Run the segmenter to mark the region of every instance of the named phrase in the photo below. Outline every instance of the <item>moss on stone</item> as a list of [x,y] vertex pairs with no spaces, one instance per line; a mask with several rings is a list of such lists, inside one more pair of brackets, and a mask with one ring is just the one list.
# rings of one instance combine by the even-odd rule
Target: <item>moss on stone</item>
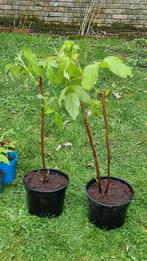
[[[14,18],[15,17],[12,16],[8,17],[0,17],[0,26],[3,27],[14,27],[27,29],[30,28],[34,31],[37,32],[49,32],[57,34],[71,33],[73,35],[78,33],[80,25],[78,24],[72,23],[50,22],[46,22],[37,18],[38,17],[30,17],[25,20],[25,18],[21,16],[14,19]],[[143,32],[146,29],[142,28],[136,29],[133,25],[121,23],[114,23],[110,26],[103,26],[95,27],[93,28],[95,32],[99,32],[103,31],[115,33],[120,32],[139,31]]]

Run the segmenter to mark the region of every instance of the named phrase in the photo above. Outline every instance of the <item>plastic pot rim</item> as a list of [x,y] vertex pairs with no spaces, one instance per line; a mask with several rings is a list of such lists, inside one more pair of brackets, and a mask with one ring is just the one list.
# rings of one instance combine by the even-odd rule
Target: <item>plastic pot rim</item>
[[[55,193],[59,191],[64,189],[65,187],[66,189],[69,183],[69,177],[63,172],[59,170],[50,168],[45,168],[47,169],[38,169],[28,172],[23,178],[23,183],[25,188],[31,190],[35,192],[46,193],[51,193],[55,192]],[[42,171],[44,170],[48,170],[52,172],[56,172],[60,174],[66,178],[67,180],[67,184],[62,187],[57,189],[53,189],[52,191],[52,189],[44,191],[32,188],[28,185],[25,181],[26,176],[33,172]]]
[[[128,204],[129,203],[130,203],[134,196],[134,190],[130,184],[128,182],[121,178],[112,176],[112,177],[109,178],[112,179],[120,181],[125,184],[131,189],[132,193],[132,197],[127,201],[121,204],[110,204],[98,202],[94,199],[88,194],[88,188],[93,181],[97,182],[96,181],[95,178],[93,178],[88,182],[87,183],[85,187],[85,191],[88,198],[89,199],[95,203],[97,205],[108,207],[120,207]],[[103,179],[107,179],[109,177],[105,176],[102,176],[99,178]]]
[[10,161],[10,162],[17,161],[18,160],[18,156],[17,152],[11,151],[13,152],[8,152],[8,155],[10,155],[10,154],[14,156],[15,157],[11,160]]
[[[9,155],[11,154],[12,156],[12,153],[14,158],[9,161],[10,163],[10,166],[14,161],[18,161],[18,157],[19,158],[17,153],[13,151],[11,152],[6,153]],[[9,165],[9,164],[1,162],[0,163],[0,164],[7,165]]]

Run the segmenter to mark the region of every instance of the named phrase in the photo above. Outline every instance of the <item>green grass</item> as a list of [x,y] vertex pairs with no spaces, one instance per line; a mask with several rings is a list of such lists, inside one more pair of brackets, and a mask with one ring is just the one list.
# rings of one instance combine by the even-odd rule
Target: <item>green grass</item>
[[[105,39],[101,40],[91,39],[74,40],[80,45],[82,52],[82,66],[109,54],[118,55],[124,59],[133,69],[133,79],[124,80],[108,75],[111,87],[123,97],[118,100],[113,97],[109,98],[108,109],[112,162],[111,171],[112,175],[124,178],[134,187],[135,197],[129,208],[124,226],[116,230],[108,231],[101,230],[90,224],[87,218],[87,203],[84,189],[85,183],[95,175],[95,169],[86,165],[94,161],[93,160],[83,125],[81,115],[76,123],[71,121],[65,125],[64,130],[59,131],[47,117],[45,130],[46,152],[46,160],[49,167],[57,167],[69,175],[70,183],[66,196],[64,213],[59,217],[50,219],[32,216],[28,215],[25,198],[25,193],[22,183],[22,177],[29,171],[41,167],[40,138],[40,109],[37,97],[38,89],[33,86],[28,87],[5,79],[4,74],[4,65],[13,61],[15,54],[25,46],[30,47],[37,53],[44,55],[54,51],[54,47],[58,49],[65,39],[61,38],[52,38],[46,35],[36,36],[26,36],[11,34],[0,34],[0,55],[1,59],[0,68],[0,133],[10,129],[14,131],[7,135],[11,140],[16,140],[18,144],[19,160],[17,168],[17,178],[11,186],[5,186],[4,192],[0,194],[0,260],[42,261],[40,260],[55,261],[65,260],[70,261],[143,261],[147,260],[147,253],[146,249],[147,243],[147,198],[146,187],[147,181],[145,148],[147,123],[146,118],[146,104],[147,70],[139,66],[147,59],[147,40],[143,39],[128,40],[127,38],[121,39]],[[100,160],[101,175],[106,175],[106,157],[104,124],[102,118],[90,120]],[[58,145],[65,142],[72,142],[72,148],[55,151]],[[50,160],[48,154],[54,157]],[[96,128],[99,120],[99,129]]]

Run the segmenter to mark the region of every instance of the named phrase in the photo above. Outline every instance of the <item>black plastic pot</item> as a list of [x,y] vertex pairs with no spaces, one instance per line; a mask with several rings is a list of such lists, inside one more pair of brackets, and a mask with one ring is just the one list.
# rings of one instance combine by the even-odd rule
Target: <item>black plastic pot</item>
[[[30,188],[28,184],[26,184],[25,179],[25,178],[27,175],[23,177],[23,183],[27,193],[27,198],[28,212],[33,215],[36,215],[40,217],[49,217],[58,216],[62,213],[63,209],[65,194],[65,192],[69,182],[69,179],[67,175],[60,171],[52,169],[49,169],[50,172],[55,172],[67,178],[67,184],[63,187],[56,190],[44,191],[37,190]],[[38,170],[35,170],[32,172],[36,172]]]
[[[90,222],[94,224],[98,227],[104,229],[111,230],[109,229],[114,229],[120,227],[124,224],[126,215],[127,209],[134,195],[134,192],[131,186],[125,181],[119,178],[113,177],[111,177],[111,179],[120,181],[129,187],[132,192],[132,196],[130,200],[129,200],[123,204],[119,205],[110,205],[96,202],[93,198],[92,199],[88,193],[88,189],[91,184],[95,182],[95,179],[90,180],[87,184],[85,190],[86,188],[86,193],[88,198],[89,206],[88,214],[89,220]],[[108,177],[101,177],[101,179],[105,179]]]

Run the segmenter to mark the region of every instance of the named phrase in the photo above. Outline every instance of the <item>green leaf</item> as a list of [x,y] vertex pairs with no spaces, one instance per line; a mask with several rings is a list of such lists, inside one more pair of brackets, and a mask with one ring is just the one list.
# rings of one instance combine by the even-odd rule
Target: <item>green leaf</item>
[[11,70],[15,65],[13,64],[6,64],[5,67],[5,74],[9,73]]
[[67,56],[70,57],[71,57],[74,45],[74,42],[69,40],[70,41],[65,41],[61,48],[61,53],[62,53]]
[[76,63],[71,60],[67,63],[66,67],[66,71],[69,75],[71,79],[73,77],[76,78],[81,78],[82,74],[80,70],[80,69]]
[[10,164],[8,159],[7,156],[6,156],[2,154],[0,154],[0,162],[8,164]]
[[[34,73],[38,76],[43,76],[43,70],[37,63],[33,62],[32,61],[31,66],[33,68],[31,68]],[[31,69],[30,72],[31,74]],[[32,76],[33,76],[33,75],[32,74]]]
[[48,115],[54,112],[55,111],[54,108],[46,106],[44,109],[44,113],[47,115]]
[[73,90],[71,85],[70,85],[66,87],[61,91],[61,92],[59,96],[58,102],[59,104],[60,107],[61,105],[61,103],[64,99],[65,101],[65,97],[68,95],[66,94],[73,93]]
[[42,67],[49,67],[47,66],[52,67],[57,69],[58,67],[58,65],[55,59],[55,57],[50,56],[45,59],[39,61],[39,65],[40,63],[44,66]]
[[79,85],[72,85],[72,88],[73,90],[79,98],[80,100],[86,103],[89,102],[90,98],[89,96],[83,88]]
[[104,90],[104,92],[106,97],[109,96],[110,92],[110,89],[106,89],[108,90]]
[[67,70],[64,70],[63,74],[66,79],[69,80],[70,80],[69,74],[65,71]]
[[56,74],[56,77],[54,79],[54,84],[59,84],[63,81],[64,77],[64,71],[69,60],[69,58],[63,57],[61,57],[58,62],[58,66]]
[[123,63],[122,60],[117,57],[113,56],[109,56],[107,57],[101,62],[100,66],[103,68],[107,68],[112,72],[118,76],[122,77],[123,78],[127,78],[128,76],[132,76],[132,69],[128,66]]
[[23,54],[25,58],[29,61],[35,61],[36,59],[36,55],[32,52],[30,48],[25,47],[24,49],[23,47]]
[[5,153],[9,152],[9,148],[8,150],[6,146],[5,148],[6,145],[2,146],[0,148],[0,153]]
[[97,100],[93,99],[91,99],[90,102],[91,111],[93,116],[98,117],[100,114],[101,116],[102,111],[101,102]]
[[58,65],[56,61],[52,60],[50,60],[48,64],[50,66],[57,69],[58,67]]
[[73,60],[77,60],[78,62],[79,58],[79,53],[80,49],[78,45],[75,45],[73,41],[67,40],[69,41],[65,41],[61,48],[60,54],[67,57],[71,58]]
[[79,100],[78,96],[74,93],[69,93],[65,98],[65,107],[67,111],[73,120],[75,120],[77,117],[79,113],[80,100]]
[[54,72],[52,67],[50,66],[48,66],[46,72],[46,74],[49,80],[52,82],[54,81]]
[[5,74],[9,74],[8,73],[12,76],[13,76],[18,79],[20,78],[21,74],[20,72],[21,68],[19,65],[15,64],[7,64],[5,67]]
[[58,101],[60,107],[61,105],[62,100],[64,100],[66,95],[67,89],[68,91],[69,86],[66,87],[61,91]]
[[82,87],[87,90],[89,90],[96,84],[98,77],[99,65],[97,62],[96,64],[92,64],[85,67],[83,75],[82,83]]
[[62,119],[59,113],[57,112],[55,112],[55,122],[59,128],[62,128],[62,123],[63,125]]

